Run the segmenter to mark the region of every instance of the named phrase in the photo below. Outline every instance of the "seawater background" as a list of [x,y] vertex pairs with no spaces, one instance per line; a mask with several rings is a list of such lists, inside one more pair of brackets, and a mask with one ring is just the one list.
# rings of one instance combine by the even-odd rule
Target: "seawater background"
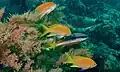
[[[120,28],[119,24],[117,29],[116,27],[114,31],[114,25],[115,25],[120,23],[119,20],[119,14],[115,14],[120,12],[120,0],[53,0],[56,4],[61,6],[65,6],[65,8],[63,11],[65,15],[65,17],[63,23],[67,23],[73,25],[73,27],[80,28],[84,28],[92,26],[90,25],[95,25],[103,22],[104,20],[109,22],[105,22],[105,27],[103,23],[103,25],[99,26],[92,30],[88,30],[88,35],[89,33],[92,39],[91,43],[95,44],[96,53],[97,53],[95,57],[96,57],[96,61],[98,65],[99,71],[100,72],[119,72],[120,67],[116,64],[119,64],[120,56],[120,54],[117,55],[112,52],[112,50],[118,51],[119,53],[120,43]],[[0,0],[0,8],[6,7],[5,12],[3,19],[4,19],[10,16],[9,14],[11,13],[12,14],[18,13],[21,14],[29,10],[34,10],[34,8],[38,5],[43,2],[45,2],[48,0]],[[106,63],[103,63],[106,61],[107,62],[106,68],[108,68],[108,70],[104,71],[104,66]],[[105,56],[103,57],[105,58],[100,58],[101,55]],[[108,5],[108,10],[104,10],[107,8]],[[112,10],[111,11],[107,11],[110,10]],[[113,10],[110,9],[115,9]],[[111,21],[108,21],[109,20]],[[109,25],[106,25],[107,24]]]
[[[86,8],[85,9],[86,5],[88,7],[92,7],[90,6],[94,5],[99,2],[103,2],[107,4],[112,6],[112,7],[117,9],[118,11],[120,8],[120,0],[0,0],[0,8],[1,8],[5,7],[6,9],[6,11],[3,18],[5,18],[9,17],[9,14],[13,14],[17,13],[21,14],[25,12],[26,11],[30,10],[34,10],[35,7],[41,3],[48,1],[52,1],[61,6],[65,6],[66,8],[65,7],[64,12],[66,16],[66,18],[64,19],[67,23],[71,24],[76,27],[84,27],[84,25],[80,25],[80,23],[78,21],[82,20],[77,18],[76,17],[72,18],[73,15],[80,16],[84,16],[86,13],[85,14],[86,10],[85,12]],[[71,20],[72,20],[74,19],[74,20],[76,19],[77,19],[76,20],[74,24],[73,23]],[[92,13],[90,11],[92,10],[88,11],[88,14]]]
[[[0,0],[0,8],[6,7],[7,8],[8,8],[7,12],[10,12],[15,13],[13,12],[19,13],[23,13],[24,11],[34,9],[36,6],[37,5],[43,2],[49,1],[51,1],[49,0]],[[119,9],[120,7],[120,0],[52,0],[50,0],[55,2],[56,3],[62,5],[60,6],[65,5],[63,6],[67,5],[70,6],[71,11],[69,11],[69,15],[70,13],[70,12],[78,10],[76,11],[80,11],[76,13],[81,14],[81,10],[78,5],[75,5],[81,2],[80,1],[84,3],[84,5],[88,5],[88,6],[93,4],[93,5],[100,1],[105,2],[105,3],[110,5],[115,8]]]

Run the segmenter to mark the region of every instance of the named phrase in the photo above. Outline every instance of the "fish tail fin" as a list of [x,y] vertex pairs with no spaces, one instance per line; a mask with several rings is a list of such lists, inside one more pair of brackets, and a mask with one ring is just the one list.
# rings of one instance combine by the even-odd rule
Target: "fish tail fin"
[[87,68],[83,68],[79,71],[82,72],[83,72],[87,70]]
[[50,47],[56,48],[54,47],[56,47],[56,43],[54,42],[50,44],[49,43]]
[[40,19],[41,19],[45,16],[45,12],[44,14],[41,14]]
[[44,32],[44,33],[40,35],[40,38],[44,36],[49,32],[47,31]]
[[66,59],[65,63],[64,61],[65,65],[67,63],[73,63],[73,61],[71,57],[68,53],[65,53]]
[[45,31],[42,35],[39,36],[42,37],[48,33],[48,29],[50,29],[44,25],[41,25]]
[[48,27],[42,24],[41,25],[45,30],[50,29]]
[[54,49],[56,47],[56,43],[54,41],[53,43],[49,43],[47,44],[51,47],[46,48],[46,50]]

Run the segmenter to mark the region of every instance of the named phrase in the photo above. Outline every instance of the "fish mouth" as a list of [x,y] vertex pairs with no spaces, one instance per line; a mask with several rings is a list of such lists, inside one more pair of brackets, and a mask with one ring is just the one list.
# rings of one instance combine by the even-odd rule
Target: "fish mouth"
[[89,67],[89,69],[93,68],[97,66],[96,62],[93,66]]

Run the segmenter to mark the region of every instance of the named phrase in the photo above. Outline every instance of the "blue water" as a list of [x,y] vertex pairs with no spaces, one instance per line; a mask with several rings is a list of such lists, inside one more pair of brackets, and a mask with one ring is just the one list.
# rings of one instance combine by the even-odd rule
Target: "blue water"
[[[118,72],[120,69],[120,65],[116,65],[119,64],[120,64],[120,0],[0,0],[0,8],[1,8],[5,7],[5,11],[1,20],[2,23],[5,20],[9,21],[8,20],[9,17],[14,14],[22,14],[28,11],[34,11],[34,10],[38,5],[44,3],[42,2],[52,1],[58,5],[58,7],[63,6],[66,8],[63,10],[62,11],[64,14],[65,15],[62,21],[59,21],[62,23],[72,25],[74,28],[73,32],[82,32],[88,35],[90,39],[89,41],[94,45],[94,49],[95,53],[94,59],[98,65],[98,66],[92,69],[83,71],[84,72]],[[4,67],[3,65],[0,65],[0,69]]]

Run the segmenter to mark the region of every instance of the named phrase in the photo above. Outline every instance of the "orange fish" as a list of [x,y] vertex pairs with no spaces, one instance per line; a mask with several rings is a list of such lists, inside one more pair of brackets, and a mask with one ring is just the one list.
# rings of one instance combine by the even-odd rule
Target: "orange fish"
[[50,33],[48,32],[54,33],[58,35],[64,36],[71,35],[71,33],[70,29],[66,26],[59,24],[55,24],[51,26],[40,36],[42,37],[48,33]]
[[51,26],[51,31],[50,32],[60,35],[64,36],[68,35],[72,34],[71,33],[70,29],[66,26],[59,24],[55,24]]
[[46,14],[48,14],[56,8],[56,4],[52,2],[48,2],[44,3],[40,5],[37,7],[36,7],[35,11],[39,12],[41,14],[41,18]]
[[95,67],[96,66],[98,65],[95,63],[96,62],[91,59],[91,58],[79,56],[71,56],[67,53],[65,53],[66,57],[66,59],[64,63],[67,64],[74,64],[70,67],[74,67],[81,68],[83,70]]

